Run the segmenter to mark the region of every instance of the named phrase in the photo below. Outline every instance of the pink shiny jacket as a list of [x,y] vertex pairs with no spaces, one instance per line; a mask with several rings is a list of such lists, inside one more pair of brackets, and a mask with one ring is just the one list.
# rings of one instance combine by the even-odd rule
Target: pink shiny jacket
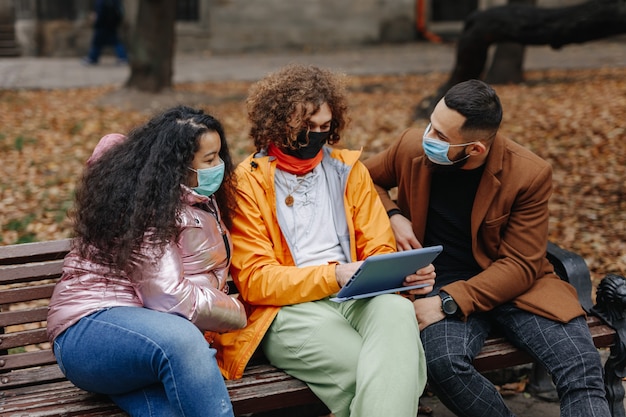
[[[242,328],[246,325],[246,315],[242,304],[225,292],[232,246],[229,234],[219,216],[219,211],[214,199],[199,195],[187,189],[185,199],[188,204],[184,206],[179,218],[181,230],[177,240],[166,246],[162,254],[157,254],[154,248],[148,245],[142,246],[141,253],[133,259],[137,264],[131,277],[122,272],[112,271],[107,267],[81,257],[74,249],[65,258],[62,278],[55,287],[50,303],[48,315],[48,336],[51,341],[83,317],[102,309],[119,306],[144,307],[155,310],[179,315],[193,322],[200,330],[220,332]],[[209,211],[200,208],[196,203],[202,203]]]

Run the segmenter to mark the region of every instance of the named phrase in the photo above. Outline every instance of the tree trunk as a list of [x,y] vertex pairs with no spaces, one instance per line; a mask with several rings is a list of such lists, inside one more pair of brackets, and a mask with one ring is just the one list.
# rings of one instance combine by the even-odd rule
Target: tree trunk
[[175,31],[176,2],[168,0],[140,0],[135,26],[131,37],[130,54],[130,60],[131,74],[126,83],[126,88],[133,88],[146,92],[157,93],[172,86]]
[[485,81],[490,84],[496,84],[519,83],[523,81],[523,62],[525,50],[525,46],[521,44],[511,42],[497,43],[497,46],[490,67],[485,77]]
[[488,49],[493,43],[512,42],[524,45],[549,45],[556,50],[568,44],[591,41],[619,34],[626,33],[626,2],[622,0],[593,0],[580,4],[562,8],[538,8],[523,4],[511,4],[475,12],[466,19],[463,31],[458,41],[455,65],[447,82],[442,85],[434,95],[426,98],[416,107],[416,118],[429,117],[435,105],[450,87],[460,82],[470,79],[480,79],[484,70]]
[[[503,42],[497,44],[490,66],[485,77],[485,81],[491,84],[496,84],[519,83],[523,81],[523,66],[525,49],[524,45],[512,42]],[[536,0],[509,0],[507,4],[524,4],[530,6],[536,6]]]

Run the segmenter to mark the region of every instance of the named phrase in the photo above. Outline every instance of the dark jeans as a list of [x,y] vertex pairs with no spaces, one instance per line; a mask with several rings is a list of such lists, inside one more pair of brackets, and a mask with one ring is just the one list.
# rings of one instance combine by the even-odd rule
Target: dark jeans
[[471,315],[466,322],[452,318],[445,319],[426,328],[420,333],[426,356],[430,386],[444,404],[458,416],[513,416],[491,382],[477,371],[472,364],[473,359],[480,351],[493,326],[499,328],[514,345],[527,351],[551,373],[560,399],[561,417],[611,417],[604,391],[603,370],[599,354],[593,343],[584,317],[578,317],[567,323],[563,324],[523,311],[508,303],[496,308],[489,313],[476,313]]
[[98,62],[103,48],[106,46],[112,46],[114,49],[118,60],[123,61],[128,61],[126,50],[123,44],[119,38],[116,29],[95,28],[91,44],[91,47],[87,57],[90,62],[94,64]]

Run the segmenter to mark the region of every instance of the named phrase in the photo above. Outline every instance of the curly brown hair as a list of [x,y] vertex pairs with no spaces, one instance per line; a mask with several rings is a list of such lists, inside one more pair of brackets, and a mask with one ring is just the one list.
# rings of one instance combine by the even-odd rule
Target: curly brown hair
[[271,143],[282,148],[296,148],[297,135],[313,114],[317,112],[322,104],[327,103],[332,112],[331,133],[327,142],[332,145],[340,141],[340,133],[348,123],[346,91],[344,76],[318,67],[293,64],[285,67],[260,80],[251,87],[247,101],[248,115],[251,125],[249,135],[253,140],[257,151],[264,149]]
[[222,125],[218,120],[200,110],[184,106],[177,106],[157,115],[129,133],[127,139],[112,147],[87,167],[77,188],[75,205],[70,214],[74,221],[75,246],[83,257],[129,272],[137,265],[131,260],[134,253],[138,252],[149,230],[151,241],[159,251],[168,243],[176,239],[180,231],[179,214],[183,205],[181,184],[185,183],[193,158],[199,147],[199,138],[205,133],[211,131],[218,133],[221,145],[219,155],[225,164],[224,182],[215,195],[225,225],[230,226],[231,213],[235,206],[234,194],[236,185],[233,173],[234,167]]

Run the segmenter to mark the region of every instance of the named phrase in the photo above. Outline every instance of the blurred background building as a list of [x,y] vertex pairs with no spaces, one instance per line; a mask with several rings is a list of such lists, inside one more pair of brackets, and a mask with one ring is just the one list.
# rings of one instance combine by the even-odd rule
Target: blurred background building
[[[506,0],[255,0],[176,0],[176,52],[222,54],[284,49],[309,50],[320,50],[372,44],[407,42],[429,38],[432,34],[445,38],[452,38],[460,33],[464,19],[470,12],[508,3]],[[92,28],[89,18],[94,0],[0,0],[0,56],[83,56],[88,51]],[[126,39],[132,28],[138,8],[139,0],[124,0],[125,21],[122,33]],[[542,7],[560,7],[580,3],[585,0],[536,0],[535,5]]]

